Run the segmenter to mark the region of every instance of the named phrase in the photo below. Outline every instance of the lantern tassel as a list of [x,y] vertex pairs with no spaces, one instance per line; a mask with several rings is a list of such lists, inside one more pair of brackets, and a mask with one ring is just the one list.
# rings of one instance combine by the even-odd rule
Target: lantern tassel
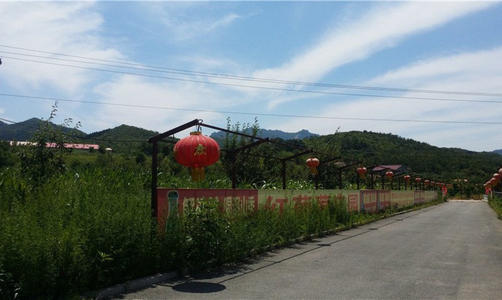
[[313,167],[310,167],[310,170],[313,175],[317,175],[318,172],[316,167],[315,166],[311,166]]
[[205,176],[205,174],[204,167],[193,167],[191,170],[191,176],[193,181],[200,181],[204,180]]

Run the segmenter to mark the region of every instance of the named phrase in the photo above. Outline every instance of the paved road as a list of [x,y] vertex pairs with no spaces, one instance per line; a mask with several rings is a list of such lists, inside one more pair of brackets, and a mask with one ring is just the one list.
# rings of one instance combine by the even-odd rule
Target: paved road
[[233,299],[251,298],[262,299],[274,298],[359,299],[409,299],[440,298],[463,299],[502,299],[502,221],[497,218],[485,201],[452,201],[441,205],[383,220],[332,236],[270,253],[236,270],[230,270],[217,274],[206,274],[182,281],[171,281],[121,297],[129,299],[178,299],[182,298]]

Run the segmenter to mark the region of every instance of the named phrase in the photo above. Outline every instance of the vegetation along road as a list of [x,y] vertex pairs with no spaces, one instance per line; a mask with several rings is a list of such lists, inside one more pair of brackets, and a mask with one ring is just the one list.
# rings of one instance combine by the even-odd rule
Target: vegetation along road
[[396,216],[311,242],[271,252],[258,259],[236,269],[200,275],[190,279],[172,281],[120,297],[128,299],[195,298],[235,299],[240,298],[324,298],[350,298],[407,299],[412,298],[499,299],[502,294],[502,223],[484,201],[451,201],[444,204],[413,212]]

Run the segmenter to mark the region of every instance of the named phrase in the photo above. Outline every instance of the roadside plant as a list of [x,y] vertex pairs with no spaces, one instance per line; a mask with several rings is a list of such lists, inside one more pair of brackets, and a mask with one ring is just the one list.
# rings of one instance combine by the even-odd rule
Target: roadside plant
[[[59,130],[52,124],[57,112],[57,102],[52,107],[49,118],[42,123],[40,127],[35,133],[31,141],[33,145],[20,148],[18,152],[22,174],[28,178],[32,186],[38,186],[46,181],[47,179],[56,174],[62,174],[66,168],[64,156],[71,151],[64,146],[65,142],[69,142],[71,137]],[[67,127],[72,126],[73,119],[64,119],[62,126]],[[81,126],[79,122],[75,126],[75,130]]]

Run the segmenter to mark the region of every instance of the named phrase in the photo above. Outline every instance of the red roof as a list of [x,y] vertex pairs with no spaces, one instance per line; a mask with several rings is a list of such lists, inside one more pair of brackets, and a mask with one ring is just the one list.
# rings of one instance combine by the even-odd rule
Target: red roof
[[402,165],[380,165],[375,167],[371,170],[375,172],[387,170],[396,171],[404,166]]

